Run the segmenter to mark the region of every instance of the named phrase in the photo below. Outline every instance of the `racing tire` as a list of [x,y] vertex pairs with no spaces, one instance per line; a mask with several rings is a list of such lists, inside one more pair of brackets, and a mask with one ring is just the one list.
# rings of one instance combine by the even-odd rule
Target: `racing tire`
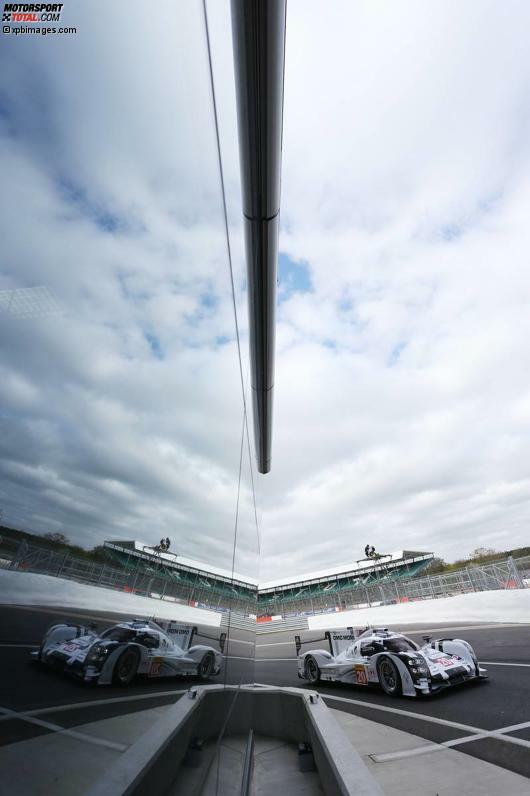
[[402,683],[400,674],[395,663],[389,657],[385,656],[378,659],[377,664],[377,672],[380,685],[387,694],[391,696],[398,696],[402,695]]
[[214,656],[212,652],[207,652],[203,657],[199,663],[197,672],[198,676],[202,680],[208,680],[212,676],[215,665],[215,661]]
[[307,681],[311,686],[318,683],[320,679],[320,670],[318,665],[316,661],[312,656],[308,656],[305,661],[304,670],[304,676]]
[[127,686],[133,681],[136,676],[140,660],[140,651],[134,647],[129,647],[122,652],[115,664],[113,671],[113,682],[118,685],[123,686]]

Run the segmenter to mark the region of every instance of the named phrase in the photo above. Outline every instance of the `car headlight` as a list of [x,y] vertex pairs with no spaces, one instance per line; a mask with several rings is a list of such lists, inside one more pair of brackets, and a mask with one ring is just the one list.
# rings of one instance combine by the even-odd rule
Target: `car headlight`
[[109,648],[105,646],[98,644],[93,645],[88,654],[86,660],[87,664],[91,664],[98,663],[104,660],[107,656],[109,652]]
[[409,666],[410,670],[413,674],[417,674],[424,675],[428,674],[428,668],[424,661],[420,658],[408,658],[407,662]]

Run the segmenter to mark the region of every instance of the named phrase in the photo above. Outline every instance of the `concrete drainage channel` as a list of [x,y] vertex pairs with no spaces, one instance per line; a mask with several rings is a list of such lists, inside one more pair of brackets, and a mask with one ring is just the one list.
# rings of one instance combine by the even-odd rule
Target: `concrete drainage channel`
[[216,793],[244,794],[289,793],[372,796],[382,796],[383,792],[335,719],[317,693],[299,689],[251,685],[226,687],[214,685],[194,688],[168,709],[162,718],[122,755],[110,771],[89,789],[87,796],[151,796],[155,793],[170,796],[184,793],[204,796]]

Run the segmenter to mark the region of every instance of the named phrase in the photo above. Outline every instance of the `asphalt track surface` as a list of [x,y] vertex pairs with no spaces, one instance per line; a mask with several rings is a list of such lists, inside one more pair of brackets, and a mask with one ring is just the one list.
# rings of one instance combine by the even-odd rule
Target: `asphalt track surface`
[[[488,669],[489,681],[449,689],[435,696],[415,699],[389,697],[375,687],[348,686],[340,684],[322,684],[317,688],[329,706],[409,732],[438,744],[451,744],[458,750],[530,777],[530,625],[464,625],[458,626],[403,626],[399,628],[417,641],[429,630],[433,636],[463,637],[473,645],[480,661]],[[0,606],[0,745],[22,741],[54,730],[35,722],[40,721],[68,728],[173,702],[196,681],[188,679],[137,680],[130,688],[89,686],[49,670],[30,660],[30,652],[39,642],[46,628],[55,621],[94,622],[101,628],[118,621],[120,617],[106,614],[45,608],[17,608]],[[273,685],[307,687],[298,677],[293,632],[272,632],[255,636],[247,631],[233,628],[224,671],[210,682],[244,683],[253,682]],[[219,629],[199,627],[198,643],[202,642],[201,633],[218,637]],[[322,637],[322,631],[301,632],[303,642]],[[501,737],[483,734],[503,729]]]

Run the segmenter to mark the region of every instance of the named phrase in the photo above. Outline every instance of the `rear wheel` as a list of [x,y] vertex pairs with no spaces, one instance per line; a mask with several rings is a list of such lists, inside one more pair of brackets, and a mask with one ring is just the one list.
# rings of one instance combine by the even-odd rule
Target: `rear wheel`
[[204,655],[199,664],[198,669],[198,676],[202,679],[206,680],[206,679],[210,678],[213,673],[215,662],[213,653],[209,652]]
[[400,674],[394,662],[390,658],[386,657],[379,658],[377,662],[377,671],[380,684],[384,691],[391,696],[398,696],[402,694],[402,683]]
[[320,671],[317,662],[312,656],[308,656],[310,657],[306,658],[304,670],[305,678],[310,684],[315,684],[319,682],[320,676]]
[[130,647],[125,649],[119,657],[114,667],[113,676],[113,682],[122,686],[127,686],[133,681],[137,673],[140,660],[140,652],[134,647]]

